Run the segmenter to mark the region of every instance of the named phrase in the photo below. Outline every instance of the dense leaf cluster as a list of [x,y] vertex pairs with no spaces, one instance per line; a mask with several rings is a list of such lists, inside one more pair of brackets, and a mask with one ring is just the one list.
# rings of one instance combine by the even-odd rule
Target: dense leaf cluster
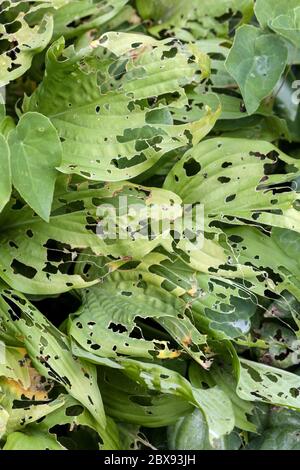
[[[300,47],[300,0],[45,0],[23,1],[0,1],[0,162],[0,441],[1,449],[203,449],[300,449],[300,263],[300,215],[298,189],[300,170],[300,113],[299,109]],[[184,204],[204,205],[204,247],[192,250],[188,239],[177,239],[171,229],[166,236],[140,237],[148,208],[160,203],[174,209],[157,214],[157,224],[172,223],[180,214],[175,210]],[[109,203],[117,209],[116,232],[123,231],[123,215],[118,202],[126,197],[130,212],[138,203],[142,210],[132,213],[127,237],[111,239],[98,236],[99,209]]]

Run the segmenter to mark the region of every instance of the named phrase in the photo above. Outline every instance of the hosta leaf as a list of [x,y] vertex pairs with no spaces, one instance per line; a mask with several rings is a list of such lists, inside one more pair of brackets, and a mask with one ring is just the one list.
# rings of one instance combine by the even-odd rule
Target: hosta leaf
[[299,260],[300,234],[300,161],[298,119],[300,48],[300,0],[213,0],[160,0],[0,0],[0,284],[0,450],[140,450],[299,449],[300,408],[300,267]]
[[[215,88],[219,88],[218,96],[222,103],[222,112],[224,112],[224,108],[228,107],[228,102],[232,104],[233,103],[239,102],[238,108],[241,108],[241,104],[239,98],[236,96],[227,95],[223,89],[234,87],[235,81],[225,68],[225,62],[229,54],[232,43],[228,40],[221,38],[213,38],[208,40],[201,40],[196,42],[200,50],[208,56],[210,60],[211,74],[208,81],[205,85],[208,89]],[[240,109],[239,117],[241,117],[241,113],[246,111]]]
[[169,349],[168,342],[155,339],[150,341],[143,338],[139,322],[147,318],[153,319],[165,329],[175,341],[197,361],[205,366],[206,359],[200,348],[206,344],[206,336],[200,334],[185,314],[186,304],[179,299],[142,280],[142,275],[138,270],[118,271],[104,279],[103,283],[82,292],[82,306],[76,314],[72,315],[69,327],[69,335],[84,348],[97,355],[105,357],[116,357],[122,355],[150,358],[154,355],[163,358],[171,358],[179,355],[181,351],[173,351]]
[[107,417],[106,427],[105,428],[98,423],[88,411],[81,406],[79,402],[69,395],[65,395],[63,398],[63,406],[54,410],[50,413],[46,415],[39,427],[46,433],[50,431],[55,437],[59,438],[59,429],[55,428],[59,422],[59,426],[69,425],[70,429],[69,437],[72,439],[73,430],[85,428],[93,431],[98,434],[98,446],[103,450],[120,450],[119,433],[118,428],[112,418]]
[[134,424],[139,424],[143,426],[153,428],[166,426],[175,423],[180,417],[185,415],[193,410],[193,406],[189,404],[186,400],[171,394],[158,393],[154,394],[145,387],[138,384],[134,381],[125,376],[122,372],[106,368],[100,371],[100,388],[106,410],[108,414],[118,420]]
[[60,141],[56,130],[47,117],[37,113],[28,113],[22,116],[15,130],[11,131],[8,138],[11,154],[12,178],[13,184],[23,198],[44,220],[49,221],[54,190],[55,183],[57,175],[56,167],[60,166],[62,155],[62,150]]
[[[265,224],[290,228],[296,231],[300,231],[298,212],[292,207],[296,197],[296,192],[277,193],[276,187],[294,178],[294,174],[275,174],[277,162],[283,161],[289,164],[291,170],[298,174],[299,168],[296,160],[288,156],[269,143],[261,141],[252,141],[244,139],[214,138],[198,144],[177,163],[169,174],[164,185],[166,189],[171,188],[181,197],[184,203],[200,203],[204,205],[204,211],[207,226],[211,225],[212,220],[222,220],[228,223],[245,223],[244,220]],[[283,212],[273,212],[275,207]]]
[[287,63],[287,49],[281,38],[273,34],[265,33],[259,29],[249,25],[244,25],[237,31],[232,48],[226,61],[225,65],[228,71],[239,85],[248,113],[251,114],[257,110],[262,100],[271,94],[282,74]]
[[[190,258],[153,252],[145,257],[139,268],[141,279],[146,282],[150,282],[163,289],[184,300],[191,310],[196,326],[202,331],[222,338],[226,337],[233,338],[246,333],[250,328],[250,318],[254,314],[257,304],[256,299],[240,280],[233,279],[229,277],[245,276],[254,291],[255,286],[251,282],[251,276],[240,266],[236,266],[237,270],[232,272],[221,270],[227,258],[225,253],[218,244],[212,245],[208,249],[204,247],[195,261],[196,254],[193,250]],[[209,270],[217,274],[212,275]],[[218,276],[218,267],[221,268]]]
[[9,380],[7,383],[11,385],[15,393],[21,395],[29,395],[32,399],[36,394],[41,400],[45,398],[45,392],[42,388],[38,391],[38,387],[35,387],[35,381],[38,382],[36,374],[29,361],[25,360],[26,350],[22,348],[6,347],[4,352],[5,356],[5,364],[0,364],[0,377],[4,377]]
[[299,429],[299,419],[300,417],[299,412],[282,408],[273,407],[269,412],[268,421],[260,436],[258,436],[251,440],[247,448],[257,450],[300,450]]
[[[24,400],[20,401],[20,397],[13,396],[10,404],[5,403],[9,416],[6,426],[5,437],[16,431],[23,431],[27,425],[30,425],[38,421],[46,418],[48,414],[53,413],[64,405],[64,401],[61,396],[56,399],[52,401],[44,402],[37,401],[33,402],[32,401]],[[17,399],[19,404],[19,408],[15,408],[13,404],[13,399]],[[5,394],[9,392],[8,388],[2,387]]]
[[152,34],[157,35],[166,33],[167,35],[172,34],[181,39],[189,41],[200,38],[218,36],[224,37],[229,33],[228,29],[229,23],[223,22],[221,19],[224,15],[233,17],[238,13],[242,15],[242,21],[246,21],[251,18],[253,7],[253,0],[215,0],[213,3],[208,0],[204,0],[200,2],[196,0],[190,0],[186,3],[181,0],[150,0],[146,2],[142,0],[137,0],[137,8],[139,13],[143,19],[154,20],[156,24],[148,29]]
[[230,400],[227,397],[218,387],[206,390],[200,390],[191,386],[189,382],[182,376],[178,373],[155,364],[132,360],[133,359],[118,359],[125,370],[123,371],[132,379],[152,390],[175,395],[184,399],[198,408],[203,412],[208,425],[210,442],[213,446],[215,440],[231,432],[234,425],[234,421],[233,412]]
[[218,136],[244,138],[252,140],[262,140],[272,142],[277,142],[278,139],[291,141],[291,135],[290,130],[285,119],[282,119],[275,115],[269,114],[264,115],[263,109],[259,115],[259,109],[256,114],[249,116],[242,115],[241,106],[241,100],[235,97],[228,97],[231,99],[229,100],[221,98],[221,102],[223,111],[219,120],[214,127],[214,131]]
[[[41,376],[33,367],[25,349],[21,348],[6,347],[4,352],[5,356],[5,364],[0,364],[0,402],[2,407],[6,410],[8,418],[5,425],[1,431],[1,434],[6,436],[15,431],[23,430],[27,424],[35,422],[49,413],[63,405],[63,403],[60,398],[49,402],[48,393],[51,389],[52,382]],[[14,407],[17,400],[19,407]]]
[[8,145],[4,138],[0,133],[0,164],[1,168],[0,179],[0,213],[8,202],[10,198],[12,187],[11,176],[10,153]]
[[57,441],[53,435],[43,432],[45,431],[37,426],[28,426],[25,431],[21,432],[14,432],[9,435],[5,444],[3,450],[44,450],[64,450],[64,447]]
[[272,367],[240,358],[240,369],[237,389],[237,393],[243,400],[254,401],[261,401],[267,403],[271,403],[275,405],[288,407],[300,410],[300,378],[295,374]]
[[[259,351],[257,355],[260,361],[272,366],[285,369],[300,363],[300,342],[297,338],[296,334],[289,328],[280,325],[280,327],[276,321],[272,322],[266,321],[262,326],[262,327],[259,331],[260,336],[266,341],[269,346],[267,350]],[[280,302],[277,302],[278,309],[274,304],[265,312],[265,317],[269,319],[269,315],[279,318],[281,317],[282,313],[280,309]]]
[[[39,402],[32,404],[24,400],[22,403],[23,407],[19,407],[9,409],[9,418],[6,425],[6,431],[3,440],[12,433],[19,431],[27,433],[33,431],[40,432],[52,437],[61,443],[60,434],[60,426],[69,425],[70,429],[69,434],[70,440],[74,436],[73,431],[80,429],[93,430],[98,436],[98,442],[102,450],[119,450],[119,437],[118,428],[111,418],[108,418],[106,428],[100,425],[84,407],[79,402],[69,395],[65,395],[61,394],[57,399],[41,404]],[[69,444],[67,439],[66,444]]]
[[13,321],[18,331],[18,338],[23,342],[33,364],[41,374],[57,382],[66,388],[70,394],[84,405],[91,413],[99,424],[103,427],[105,426],[105,416],[101,398],[97,384],[97,374],[94,366],[83,361],[74,358],[70,349],[68,339],[47,320],[25,297],[2,287],[0,302],[0,313],[3,322],[9,330],[9,323]]
[[262,27],[268,27],[292,42],[297,47],[299,46],[300,34],[300,6],[298,0],[287,0],[287,2],[283,3],[279,0],[257,0],[255,6],[255,13],[258,20]]
[[82,347],[77,343],[73,341],[72,340],[71,345],[72,351],[74,355],[75,356],[84,359],[93,364],[102,366],[106,366],[111,368],[118,369],[122,367],[112,359],[105,357],[101,357],[93,352],[93,353],[88,351]]
[[236,428],[250,432],[256,432],[256,426],[248,420],[253,411],[253,404],[241,399],[236,392],[236,388],[237,382],[231,369],[232,362],[237,360],[237,358],[231,360],[225,355],[225,360],[226,366],[224,363],[224,354],[220,353],[217,346],[215,346],[217,353],[214,362],[209,372],[199,368],[197,364],[192,363],[189,369],[189,377],[193,386],[202,389],[209,387],[211,388],[217,386],[226,394],[232,405],[235,421],[235,426]]
[[173,450],[237,450],[241,445],[241,440],[237,432],[233,432],[229,435],[225,436],[220,439],[215,439],[213,447],[209,442],[208,427],[202,412],[196,408],[193,412],[186,416],[179,419],[176,424],[168,428],[168,440],[169,448]]
[[53,16],[53,24],[54,22],[52,41],[62,36],[68,39],[80,36],[87,31],[94,30],[105,27],[109,21],[113,20],[124,8],[128,0],[52,0],[42,0],[39,8],[29,12],[28,21],[31,26],[39,23],[45,13]]
[[[54,29],[53,38],[56,39],[62,36],[69,39],[75,36],[79,36],[85,32],[92,29],[96,29],[103,25],[116,16],[128,2],[128,0],[99,0],[95,1],[91,0],[72,0],[64,3],[54,13]],[[80,21],[85,18],[88,18],[88,21]]]
[[0,87],[5,85],[23,75],[30,67],[34,56],[45,48],[51,39],[53,30],[53,19],[51,15],[45,14],[40,23],[31,28],[28,22],[28,14],[35,11],[40,7],[34,5],[30,7],[28,2],[14,2],[8,1],[3,4],[3,8],[1,12],[1,33],[0,56]]
[[299,425],[297,427],[289,426],[282,424],[282,426],[274,428],[265,429],[262,437],[258,437],[250,442],[246,449],[253,450],[271,450],[275,451],[280,450],[280,451],[293,450],[300,450]]
[[170,151],[188,145],[190,135],[194,144],[204,137],[213,125],[218,115],[211,113],[208,121],[207,116],[197,121],[176,125],[172,117],[172,109],[181,107],[188,102],[183,87],[199,79],[199,55],[195,48],[168,41],[160,42],[150,37],[137,34],[115,33],[107,33],[87,48],[76,53],[70,48],[64,51],[64,42],[60,39],[48,50],[46,62],[46,74],[41,84],[31,98],[24,103],[24,110],[40,112],[49,117],[56,128],[63,143],[63,163],[60,170],[66,173],[75,173],[94,180],[117,181],[132,178],[144,172],[154,165],[162,156]]
[[2,134],[3,135],[6,140],[11,130],[14,130],[16,126],[14,121],[12,117],[10,116],[5,116],[1,122],[1,117],[0,120],[0,134]]
[[[147,188],[126,183],[107,185],[101,189],[93,188],[84,185],[68,190],[64,189],[55,196],[52,213],[49,224],[35,216],[32,210],[26,206],[20,209],[14,204],[3,215],[0,238],[1,252],[0,274],[5,281],[20,291],[33,294],[54,294],[89,285],[80,274],[67,273],[75,264],[81,250],[85,248],[90,248],[92,255],[110,255],[119,260],[131,258],[139,260],[157,246],[164,243],[171,250],[173,239],[163,232],[150,239],[145,234],[139,237],[139,233],[143,231],[147,209],[152,205],[166,204],[168,206],[180,204],[181,200],[174,193],[157,188]],[[117,209],[117,233],[115,239],[105,239],[97,232],[98,222],[110,221],[110,210],[96,214],[100,207],[104,208],[109,204]],[[115,195],[126,198],[128,206],[139,204],[140,211],[133,212],[128,228],[131,229],[131,236],[126,230],[124,223],[122,200]],[[157,213],[158,221],[180,217],[182,211],[178,209],[178,213],[171,211]],[[91,282],[98,282],[94,277]],[[122,232],[123,238],[117,235]]]
[[[297,254],[297,245],[299,242],[299,234],[291,231],[274,228],[270,236],[254,228],[246,227],[226,230],[229,242],[233,247],[236,253],[241,262],[250,263],[265,272],[263,283],[266,289],[270,288],[281,295],[285,289],[300,298],[300,269]],[[277,275],[276,284],[272,281],[270,274],[270,270]],[[297,307],[293,307],[290,312],[298,318]],[[289,301],[284,302],[284,297],[281,302],[288,307]]]

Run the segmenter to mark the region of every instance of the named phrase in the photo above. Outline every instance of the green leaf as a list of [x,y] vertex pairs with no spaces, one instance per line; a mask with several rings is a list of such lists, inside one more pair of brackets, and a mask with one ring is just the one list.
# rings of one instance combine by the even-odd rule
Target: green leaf
[[0,27],[1,33],[1,41],[7,44],[5,52],[1,51],[0,58],[0,87],[4,86],[10,82],[20,77],[30,68],[33,57],[44,49],[51,40],[53,29],[53,19],[51,15],[46,14],[42,17],[41,22],[32,28],[28,22],[28,15],[40,8],[44,5],[31,6],[29,11],[28,2],[18,2],[16,7],[16,2],[8,1],[4,3],[1,11],[2,23]]
[[[216,36],[225,37],[229,34],[229,21],[225,22],[220,19],[224,16],[234,18],[236,14],[240,23],[245,22],[251,19],[253,8],[253,0],[214,0],[213,4],[210,0],[203,0],[200,2],[196,0],[189,0],[188,6],[181,0],[149,0],[146,2],[143,0],[136,1],[138,11],[144,20],[154,20],[155,24],[148,29],[150,33],[156,35],[174,35],[181,40],[190,41],[197,39]],[[241,20],[237,13],[241,15]]]
[[16,126],[14,121],[12,117],[10,116],[5,116],[1,122],[1,117],[0,120],[0,134],[1,134],[7,139],[9,134],[11,130],[14,130]]
[[187,145],[191,135],[193,143],[197,143],[208,133],[219,114],[208,112],[203,118],[193,122],[177,124],[172,117],[172,110],[188,103],[184,87],[199,79],[199,53],[194,47],[175,45],[169,41],[160,42],[150,37],[139,34],[119,33],[107,33],[84,49],[76,53],[72,48],[64,49],[64,40],[57,40],[47,52],[46,63],[46,74],[41,84],[30,98],[25,100],[24,107],[26,111],[37,111],[49,117],[56,128],[63,143],[63,162],[60,170],[65,173],[75,173],[90,179],[106,181],[120,181],[135,177],[149,169],[166,154],[171,151]]
[[8,138],[11,154],[12,178],[13,184],[27,203],[34,209],[36,213],[46,221],[49,221],[54,190],[57,174],[56,167],[60,166],[62,155],[61,144],[56,131],[48,118],[40,114],[35,113],[28,113],[22,116],[15,130],[11,131]]
[[300,450],[299,433],[299,426],[295,427],[287,426],[283,424],[282,426],[268,429],[264,430],[263,437],[259,437],[251,441],[247,449],[252,450],[271,450],[275,451],[280,450],[280,451],[293,450]]
[[0,363],[0,377],[4,376],[4,377],[18,381],[25,389],[29,388],[30,384],[30,380],[29,369],[23,366],[24,355],[24,351],[20,348],[9,347],[5,347],[4,351],[5,357],[5,364]]
[[283,408],[272,407],[269,411],[267,419],[261,431],[259,436],[253,436],[246,449],[257,450],[299,450],[299,412]]
[[138,384],[135,380],[131,380],[120,371],[109,368],[102,368],[99,374],[99,379],[101,393],[107,413],[119,421],[140,425],[149,428],[160,428],[175,423],[180,417],[185,415],[193,410],[193,406],[184,399],[171,394],[157,393],[153,394],[147,387]]
[[[286,290],[299,297],[300,293],[300,268],[297,255],[298,251],[297,248],[299,241],[299,234],[292,231],[274,228],[272,229],[271,236],[251,227],[240,227],[227,230],[226,231],[230,245],[234,244],[236,255],[243,263],[251,264],[260,270],[264,270],[264,281],[265,287],[272,290],[281,295]],[[296,322],[298,318],[298,310],[297,305],[292,306],[288,299],[281,298],[282,306],[290,310]],[[272,281],[272,277],[268,273],[269,269],[281,277],[276,279],[276,284]]]
[[[237,356],[232,346],[229,348],[230,356],[220,350],[217,345],[214,345],[217,354],[211,368],[208,370],[200,369],[197,364],[193,363],[190,365],[189,372],[189,377],[193,386],[202,389],[209,387],[211,388],[217,386],[226,394],[232,405],[235,421],[235,427],[242,430],[250,432],[256,432],[256,427],[249,419],[253,411],[253,404],[241,399],[236,392],[237,381],[232,370],[238,362]],[[226,343],[220,343],[221,347],[222,348],[226,347]]]
[[271,403],[274,405],[289,407],[300,411],[300,378],[295,374],[272,367],[244,359],[240,357],[240,368],[237,389],[237,393],[243,400],[254,401],[261,401],[267,403]]
[[168,439],[169,449],[174,450],[238,450],[241,445],[241,440],[237,432],[232,432],[230,435],[214,440],[214,446],[210,445],[208,434],[208,427],[202,412],[196,408],[193,412],[186,416],[179,419],[176,424],[168,428]]
[[254,115],[248,116],[241,119],[228,120],[220,121],[215,125],[214,131],[225,137],[231,137],[244,138],[252,140],[263,140],[273,142],[280,140],[291,140],[291,137],[289,129],[285,120],[281,119],[277,116],[260,116],[256,114]]
[[231,432],[234,425],[234,421],[233,412],[230,400],[227,397],[218,387],[206,390],[200,390],[194,387],[183,377],[178,373],[160,366],[153,363],[147,363],[130,359],[122,359],[119,360],[124,369],[124,372],[132,379],[152,390],[175,395],[184,399],[198,408],[203,412],[208,425],[210,442],[213,446],[215,440]]
[[10,199],[12,187],[11,174],[10,153],[8,145],[5,139],[1,133],[0,136],[0,165],[1,169],[0,178],[0,212],[1,212]]
[[[289,328],[283,326],[279,326],[277,322],[265,321],[260,330],[260,337],[264,339],[267,343],[269,345],[267,350],[258,351],[257,355],[260,362],[268,361],[268,365],[280,368],[285,369],[300,363],[300,355],[299,351],[300,347],[300,342],[297,338],[296,334]],[[272,315],[272,311],[274,317],[281,318],[284,314],[280,308],[282,303],[284,307],[284,302],[277,302],[271,305],[265,314],[266,320]]]
[[[55,409],[50,413],[46,415],[39,427],[46,433],[50,431],[60,440],[64,443],[60,436],[57,436],[53,428],[59,423],[60,426],[69,425],[70,430],[69,435],[72,440],[73,431],[77,429],[86,429],[94,431],[99,435],[98,443],[101,450],[120,450],[119,430],[112,418],[107,417],[106,422],[106,426],[104,427],[91,415],[87,409],[83,408],[79,402],[69,395],[65,395],[63,404],[60,408]],[[66,439],[66,444],[69,442]]]
[[[8,436],[12,433],[18,431],[23,431],[27,425],[31,425],[41,420],[45,420],[49,414],[53,413],[64,405],[64,400],[61,396],[54,400],[43,403],[37,401],[33,402],[29,402],[28,399],[20,401],[20,397],[14,397],[12,398],[18,400],[19,405],[23,405],[18,408],[14,408],[13,399],[11,405],[12,406],[5,406],[9,413],[9,418],[6,425],[6,431],[5,435]],[[9,392],[8,387],[2,387],[4,392]]]
[[48,433],[47,434],[41,429],[40,431],[38,427],[27,427],[24,432],[14,432],[9,435],[3,449],[4,450],[64,450],[64,448],[55,438],[55,437]]
[[272,92],[285,69],[287,62],[287,49],[281,38],[273,34],[265,33],[259,29],[249,25],[243,25],[236,33],[233,45],[225,64],[227,70],[239,85],[248,113],[253,114],[258,108],[263,99],[269,96]]
[[205,366],[206,359],[205,354],[200,350],[206,345],[206,336],[199,333],[185,313],[186,305],[183,301],[160,289],[143,279],[143,273],[137,270],[117,271],[110,276],[105,277],[104,282],[81,293],[82,299],[82,305],[77,313],[72,316],[69,325],[69,335],[86,350],[102,357],[109,357],[116,358],[121,355],[149,358],[156,354],[159,358],[173,358],[180,355],[180,351],[171,350],[167,341],[162,341],[159,337],[152,340],[146,340],[142,337],[132,338],[133,331],[142,332],[138,322],[148,318],[152,319],[163,327],[177,343],[197,361]]
[[[202,142],[189,151],[185,155],[173,168],[167,177],[164,185],[166,189],[172,188],[182,199],[184,203],[200,203],[204,205],[205,211],[205,224],[209,231],[213,220],[223,221],[230,224],[244,224],[248,221],[288,228],[296,231],[300,231],[300,213],[292,207],[298,195],[291,190],[284,193],[272,193],[279,184],[292,180],[299,171],[298,162],[267,142],[233,138],[214,138]],[[296,173],[284,174],[275,174],[276,163],[281,161],[290,163],[290,170]],[[275,207],[283,213],[274,212]]]
[[287,0],[284,4],[279,0],[257,0],[255,4],[255,14],[261,26],[265,28],[267,27],[289,40],[297,47],[299,47],[300,33],[300,6],[298,0]]
[[18,332],[18,339],[24,342],[24,346],[28,352],[29,356],[37,370],[43,375],[55,381],[66,388],[70,394],[84,405],[91,413],[100,426],[105,427],[105,415],[99,390],[97,384],[97,372],[93,365],[81,360],[75,359],[71,352],[68,339],[57,329],[23,296],[13,291],[3,288],[2,287],[0,301],[0,314],[7,329],[9,329],[9,323],[13,320]]
[[[65,292],[75,288],[86,287],[98,282],[97,275],[87,281],[82,274],[74,274],[71,270],[77,262],[82,249],[89,248],[89,254],[81,255],[96,260],[98,255],[110,255],[115,258],[116,264],[110,259],[104,269],[107,273],[110,267],[117,266],[120,261],[129,259],[140,260],[153,249],[161,244],[171,251],[173,239],[166,231],[151,239],[143,232],[145,216],[150,206],[165,204],[170,207],[173,203],[176,210],[158,211],[155,219],[159,224],[181,216],[180,199],[174,193],[158,188],[148,188],[127,183],[103,185],[100,189],[83,184],[75,185],[68,189],[62,188],[57,193],[54,200],[52,214],[48,223],[38,218],[28,206],[21,207],[12,202],[3,215],[0,237],[1,255],[0,276],[10,285],[17,290],[32,294],[53,294]],[[111,211],[106,208],[116,208],[116,237],[112,239],[101,235],[97,230],[101,221],[104,226],[110,223]],[[126,217],[121,197],[126,198],[128,210],[137,206],[140,210],[134,210],[128,218],[132,236],[128,237]]]
[[[187,305],[191,310],[193,320],[200,331],[221,338],[232,338],[240,336],[250,329],[250,319],[256,308],[257,302],[254,296],[244,287],[242,282],[230,278],[239,276],[247,278],[250,282],[254,274],[248,267],[236,264],[237,271],[223,270],[227,257],[221,246],[206,239],[203,248],[198,252],[192,251],[190,257],[185,254],[181,256],[179,249],[175,255],[153,252],[145,257],[139,267],[141,280],[152,283],[160,288],[185,301]],[[187,344],[192,339],[190,335],[186,335]],[[210,273],[216,271],[216,276]]]
[[[58,4],[53,16],[54,20],[54,27],[53,38],[56,39],[62,36],[67,39],[82,35],[85,32],[90,30],[99,28],[112,19],[119,13],[128,2],[128,0],[99,0],[95,1],[91,0],[71,0],[61,2],[61,6]],[[82,21],[85,17],[88,20]]]

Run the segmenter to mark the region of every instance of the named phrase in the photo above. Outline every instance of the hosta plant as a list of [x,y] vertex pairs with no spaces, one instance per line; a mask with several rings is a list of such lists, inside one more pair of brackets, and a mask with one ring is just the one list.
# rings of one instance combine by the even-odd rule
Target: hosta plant
[[[300,0],[259,0],[135,0],[51,0],[19,1],[3,0],[0,6],[0,367],[0,448],[6,450],[81,449],[102,450],[159,449],[300,449],[300,279],[299,128]],[[190,207],[190,230],[177,232],[185,207]],[[195,215],[201,213],[201,231]]]

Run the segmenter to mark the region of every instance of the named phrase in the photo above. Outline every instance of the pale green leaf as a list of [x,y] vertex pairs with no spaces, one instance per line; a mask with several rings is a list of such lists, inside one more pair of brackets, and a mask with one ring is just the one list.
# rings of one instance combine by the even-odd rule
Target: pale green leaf
[[[5,51],[0,54],[0,87],[4,86],[10,82],[20,77],[30,68],[33,57],[44,49],[51,40],[53,29],[53,19],[51,15],[45,14],[39,23],[32,28],[28,22],[28,2],[17,2],[17,16],[12,12],[16,7],[15,2],[8,1],[4,3],[1,15],[4,19],[4,24],[1,24],[1,41],[7,41],[7,47]],[[40,7],[32,5],[30,12],[33,12]],[[5,22],[5,15],[7,15],[7,22]],[[12,14],[13,21],[9,18]]]
[[5,116],[1,122],[1,117],[0,120],[0,134],[1,134],[7,139],[9,134],[11,130],[15,129],[16,126],[14,121],[12,117],[10,116]]
[[63,162],[60,169],[65,173],[75,173],[90,179],[108,181],[118,181],[132,178],[148,170],[166,154],[171,151],[187,145],[189,140],[187,135],[192,135],[192,142],[196,143],[204,137],[214,124],[219,114],[208,112],[201,120],[185,123],[176,123],[172,117],[172,110],[188,103],[184,87],[199,79],[199,54],[191,47],[178,44],[174,45],[168,41],[160,42],[150,37],[139,34],[119,33],[107,33],[76,54],[72,48],[64,50],[64,43],[61,39],[54,43],[48,51],[46,61],[46,74],[41,84],[29,100],[25,100],[23,109],[40,112],[49,117],[56,128],[63,143]]
[[283,406],[300,410],[300,377],[295,374],[262,364],[240,358],[240,367],[237,388],[237,393],[243,400],[254,401],[261,401],[266,403],[270,403],[274,405]]
[[[251,227],[239,227],[226,230],[229,242],[234,248],[237,257],[244,263],[250,263],[258,269],[265,271],[262,282],[266,289],[270,289],[281,295],[286,290],[299,297],[300,295],[300,267],[297,256],[298,252],[299,234],[292,231],[274,228],[271,233],[271,236]],[[286,306],[294,317],[298,319],[297,306],[292,307],[289,302],[282,299],[282,304],[286,303]],[[280,276],[275,285],[267,271],[271,269],[275,274]]]
[[[1,255],[0,273],[2,278],[15,289],[32,294],[55,294],[97,283],[97,276],[86,281],[82,275],[69,272],[75,265],[82,249],[88,248],[96,261],[98,255],[110,255],[119,261],[131,259],[139,260],[162,243],[171,251],[173,239],[168,233],[162,232],[151,239],[143,232],[145,215],[151,205],[172,204],[179,205],[176,211],[158,211],[156,220],[161,222],[180,217],[182,212],[180,208],[181,199],[172,192],[157,188],[148,188],[127,183],[105,185],[101,189],[91,188],[86,184],[75,186],[70,190],[63,189],[57,193],[54,200],[52,213],[49,224],[37,217],[29,207],[25,206],[20,209],[17,205],[12,203],[3,214],[0,237]],[[115,239],[105,238],[97,231],[100,220],[104,225],[109,222],[111,213],[108,209],[98,214],[98,210],[109,205],[115,207],[117,215],[116,235]],[[134,212],[129,219],[130,236],[126,229],[126,218],[123,213],[122,198],[126,197],[128,207],[138,205],[141,210]],[[104,268],[107,272],[114,263],[110,260]],[[92,255],[86,254],[87,259]]]
[[[298,212],[293,208],[293,204],[297,198],[297,193],[291,190],[284,193],[274,193],[275,188],[281,184],[292,180],[299,171],[298,161],[285,154],[268,142],[234,138],[213,138],[199,144],[189,151],[185,155],[173,168],[167,177],[164,185],[166,189],[172,188],[182,199],[184,203],[200,203],[204,205],[205,217],[205,223],[208,229],[214,219],[233,224],[245,224],[245,220],[263,224],[291,228],[296,231],[300,230]],[[293,173],[283,174],[272,174],[276,164],[281,161],[288,163]],[[276,206],[277,212],[273,211]],[[278,213],[279,208],[282,212]]]
[[[99,28],[112,19],[119,13],[128,2],[128,0],[99,0],[95,1],[91,0],[69,0],[64,2],[56,2],[55,6],[56,10],[53,15],[54,23],[54,27],[53,38],[56,39],[62,36],[68,39],[82,34],[86,31]],[[88,18],[88,21],[80,21],[84,18]]]
[[53,435],[46,433],[41,429],[39,431],[39,427],[33,426],[35,427],[27,427],[25,431],[21,432],[14,432],[9,435],[3,448],[3,450],[9,450],[13,451],[20,450],[64,450],[64,447],[57,441]]
[[142,18],[148,20],[154,20],[155,24],[148,29],[150,33],[158,36],[159,34],[174,35],[182,40],[189,41],[196,39],[218,36],[225,37],[229,34],[229,22],[219,21],[223,15],[234,17],[237,13],[241,14],[242,18],[238,17],[241,23],[250,19],[253,11],[253,0],[215,0],[212,2],[209,0],[203,0],[200,2],[196,0],[189,0],[186,3],[181,0],[149,0],[146,2],[143,0],[137,0],[137,9]]
[[93,365],[81,360],[74,358],[71,352],[67,337],[57,329],[23,296],[2,287],[1,291],[0,306],[1,308],[0,313],[2,320],[6,325],[9,330],[9,324],[13,319],[18,332],[18,339],[23,341],[26,349],[35,368],[43,375],[57,382],[66,388],[70,394],[84,405],[92,414],[101,427],[105,427],[105,415],[100,394],[97,384],[97,372]]
[[[227,337],[232,338],[237,337],[250,330],[250,318],[254,314],[257,304],[255,296],[251,293],[250,289],[246,289],[243,283],[231,278],[239,276],[247,278],[249,285],[254,291],[257,287],[251,282],[254,272],[250,275],[250,268],[237,264],[233,267],[237,269],[231,272],[222,269],[227,258],[225,253],[217,243],[208,246],[204,246],[196,257],[196,251],[192,251],[190,257],[153,252],[145,257],[139,268],[141,280],[147,283],[149,282],[179,298],[184,300],[191,310],[195,324],[200,331],[215,335],[221,338]],[[187,343],[192,339],[190,335],[186,336]],[[215,272],[214,276],[210,271]]]
[[[200,350],[206,345],[206,336],[199,333],[185,313],[186,307],[185,302],[147,282],[142,277],[143,273],[138,270],[126,270],[115,272],[110,277],[105,277],[104,282],[81,293],[82,305],[77,313],[72,316],[69,325],[69,335],[86,350],[99,356],[116,358],[120,355],[149,358],[156,354],[159,358],[171,358],[179,355],[181,351],[172,351],[167,341],[162,341],[159,337],[152,340],[144,340],[138,320],[150,318],[159,324],[172,336],[175,341],[197,361],[201,364],[205,364],[205,354]],[[139,332],[137,338],[131,337],[135,331]]]
[[97,422],[89,412],[88,410],[83,408],[79,402],[69,395],[63,396],[64,401],[62,406],[48,413],[43,420],[40,426],[46,434],[50,429],[52,433],[54,428],[58,423],[61,425],[69,425],[70,429],[70,436],[72,439],[72,431],[77,429],[79,427],[86,427],[96,432],[100,436],[99,441],[99,446],[101,450],[120,450],[119,433],[118,427],[111,417],[107,417],[106,422],[106,426],[104,427]]

